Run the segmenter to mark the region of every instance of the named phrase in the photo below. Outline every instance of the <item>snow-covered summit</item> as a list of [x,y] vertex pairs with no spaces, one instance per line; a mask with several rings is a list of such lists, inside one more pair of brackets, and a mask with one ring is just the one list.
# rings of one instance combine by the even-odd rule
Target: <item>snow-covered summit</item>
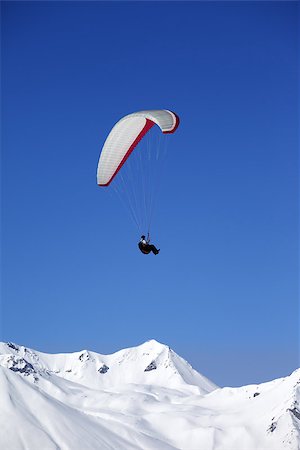
[[10,343],[0,343],[0,448],[5,450],[40,449],[94,450],[98,449],[147,450],[196,450],[200,449],[211,450],[259,450],[300,450],[300,368],[287,377],[264,383],[235,388],[218,388],[211,382],[194,370],[190,365],[167,346],[152,340],[138,346],[121,350],[111,355],[103,355],[85,350],[76,353],[51,355]]
[[153,385],[177,388],[196,394],[204,394],[213,391],[217,386],[192,368],[189,364],[166,345],[160,343],[155,340],[150,340],[136,347],[127,348],[110,355],[105,355],[85,350],[74,353],[52,355],[32,350],[12,343],[0,343],[0,364],[8,368],[22,366],[27,367],[30,373],[56,375],[89,387],[101,388],[108,388],[126,384],[132,384]]

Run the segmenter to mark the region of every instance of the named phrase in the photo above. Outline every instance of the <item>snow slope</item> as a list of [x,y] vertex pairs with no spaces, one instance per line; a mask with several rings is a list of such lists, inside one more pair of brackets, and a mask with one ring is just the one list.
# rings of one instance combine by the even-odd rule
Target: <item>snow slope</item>
[[105,449],[122,450],[136,449],[229,450],[300,450],[300,369],[287,377],[258,385],[252,385],[239,388],[220,388],[194,370],[191,366],[168,347],[153,340],[139,346],[119,351],[111,355],[103,355],[85,350],[77,353],[52,355],[39,352],[17,345],[0,343],[0,449],[11,450],[28,449],[32,450],[49,449],[74,450]]

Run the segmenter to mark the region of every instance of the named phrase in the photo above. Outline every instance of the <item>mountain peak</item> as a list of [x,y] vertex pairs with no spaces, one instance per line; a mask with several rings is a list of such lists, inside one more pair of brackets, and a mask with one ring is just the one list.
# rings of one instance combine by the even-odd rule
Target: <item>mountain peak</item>
[[131,347],[131,349],[139,349],[145,351],[152,352],[156,352],[169,351],[170,349],[170,347],[169,346],[158,341],[154,339],[150,339],[135,347]]
[[[10,360],[14,367],[20,367],[20,358],[23,358],[23,363],[27,368],[32,367],[36,374],[49,376],[53,375],[94,388],[109,388],[129,384],[154,385],[168,387],[173,386],[190,393],[204,394],[216,388],[214,384],[196,371],[183,359],[174,352],[166,345],[152,339],[137,346],[118,351],[110,355],[105,355],[85,350],[76,353],[52,355],[31,350],[11,343],[0,346],[1,354],[10,354]],[[8,362],[2,358],[2,365],[10,369]]]
[[164,450],[203,448],[210,450],[240,448],[279,448],[283,450],[295,450],[299,448],[300,424],[300,369],[293,372],[290,376],[266,383],[234,388],[216,389],[215,385],[193,369],[187,362],[167,346],[152,339],[138,346],[121,350],[111,355],[103,355],[85,350],[76,353],[51,355],[39,352],[14,344],[0,344],[0,387],[1,391],[0,416],[5,418],[5,433],[0,433],[0,448],[13,449],[29,448],[33,450],[44,448],[69,448],[73,450],[82,450],[82,441],[85,448],[107,450],[112,448],[130,450],[135,446],[141,449],[158,448]]

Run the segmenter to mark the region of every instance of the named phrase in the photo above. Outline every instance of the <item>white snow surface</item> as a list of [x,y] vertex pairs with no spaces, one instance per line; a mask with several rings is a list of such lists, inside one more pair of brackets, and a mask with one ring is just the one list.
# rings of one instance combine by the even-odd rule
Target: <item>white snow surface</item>
[[0,343],[0,449],[7,450],[109,450],[157,449],[162,450],[300,450],[300,369],[293,372],[290,376],[261,384],[234,388],[220,388],[193,369],[190,365],[167,346],[152,340],[139,346],[119,351],[111,355],[103,355],[86,350],[70,354],[46,354],[11,343]]

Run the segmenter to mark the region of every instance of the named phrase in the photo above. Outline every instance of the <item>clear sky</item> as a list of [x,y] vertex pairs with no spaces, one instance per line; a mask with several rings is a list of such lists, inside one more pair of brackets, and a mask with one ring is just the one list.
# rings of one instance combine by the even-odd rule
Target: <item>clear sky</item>
[[[299,75],[297,39],[299,28],[298,4],[293,2],[28,2],[2,2],[2,228],[3,258],[2,323],[1,340],[11,341],[47,352],[70,352],[85,348],[102,353],[109,353],[153,338],[169,345],[201,372],[220,385],[237,385],[260,382],[286,375],[299,366],[298,243],[298,162],[299,125],[298,86]],[[123,116],[134,111],[158,108],[172,109],[179,114],[182,122],[170,142],[155,225],[155,241],[161,249],[160,255],[143,256],[135,246],[139,236],[117,200],[105,195],[96,183],[96,170],[101,147],[112,125]]]

